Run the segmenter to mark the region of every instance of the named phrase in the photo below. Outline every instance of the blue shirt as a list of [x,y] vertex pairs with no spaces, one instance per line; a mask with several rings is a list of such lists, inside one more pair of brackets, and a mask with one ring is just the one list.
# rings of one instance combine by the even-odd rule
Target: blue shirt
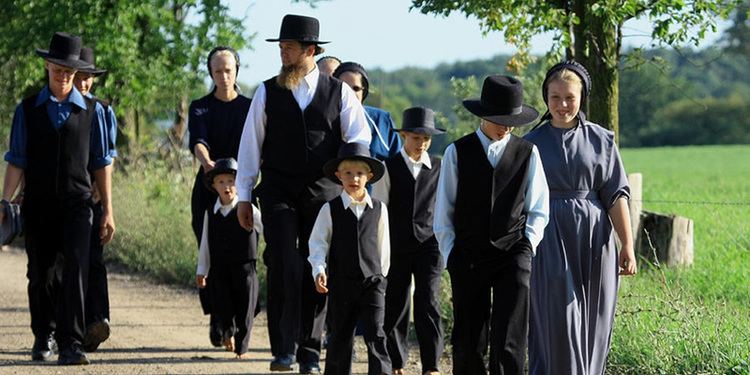
[[[111,164],[113,157],[117,154],[114,150],[114,135],[116,131],[116,122],[107,123],[107,115],[99,102],[95,104],[95,114],[91,128],[89,169],[97,170]],[[60,102],[53,95],[46,85],[38,95],[35,103],[36,107],[45,104],[49,118],[56,129],[60,129],[70,116],[74,105],[86,110],[86,102],[78,90],[74,86],[66,101]],[[12,125],[9,149],[4,158],[7,162],[22,169],[27,167],[27,131],[24,111],[22,102],[16,108]],[[115,126],[114,131],[110,130],[107,126]]]
[[383,161],[392,156],[399,154],[401,147],[401,140],[394,128],[393,120],[388,112],[378,108],[368,106],[364,106],[366,117],[371,130],[372,138],[370,145],[370,152],[372,157],[377,159]]
[[[107,139],[109,143],[109,153],[112,158],[118,157],[118,154],[116,150],[117,121],[113,108],[111,105],[107,105],[105,120],[106,122],[106,132]],[[91,99],[96,99],[89,91],[85,96]]]

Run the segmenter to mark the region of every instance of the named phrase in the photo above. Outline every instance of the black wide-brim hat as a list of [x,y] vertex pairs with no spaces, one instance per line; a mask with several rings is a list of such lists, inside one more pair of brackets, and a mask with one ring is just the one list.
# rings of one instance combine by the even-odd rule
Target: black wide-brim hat
[[284,16],[281,26],[279,37],[275,39],[266,39],[267,42],[272,42],[287,41],[291,40],[303,43],[318,44],[325,44],[330,42],[318,40],[319,36],[319,21],[315,18],[306,16],[289,14]]
[[384,174],[385,168],[382,162],[369,156],[370,155],[369,146],[355,142],[341,144],[338,153],[337,158],[330,160],[323,165],[323,174],[334,182],[341,184],[340,180],[336,177],[335,173],[337,170],[340,163],[345,160],[351,160],[362,161],[368,164],[373,175],[373,176],[367,183],[373,183],[379,180]]
[[52,37],[48,50],[36,49],[36,53],[41,57],[48,61],[58,65],[78,70],[91,67],[91,64],[80,59],[82,41],[80,37],[63,32],[56,32]]
[[484,81],[480,99],[471,99],[463,101],[464,107],[473,114],[488,121],[501,125],[510,126],[520,126],[532,123],[539,115],[538,111],[532,107],[523,104],[523,85],[520,80],[510,76],[494,75],[487,77]]
[[98,76],[103,74],[107,72],[107,71],[103,69],[99,69],[95,67],[95,58],[94,53],[92,48],[86,47],[82,47],[80,54],[80,60],[91,64],[91,67],[83,68],[77,70],[80,72],[91,74],[94,76]]
[[434,135],[443,134],[446,130],[435,127],[435,120],[434,111],[431,109],[423,107],[413,107],[407,109],[403,112],[402,127],[401,129],[394,129],[398,132],[410,132],[420,134],[425,134]]
[[214,168],[204,174],[204,182],[210,191],[216,192],[212,185],[214,177],[220,174],[232,174],[236,175],[238,167],[237,161],[233,158],[226,158],[222,159],[215,160]]

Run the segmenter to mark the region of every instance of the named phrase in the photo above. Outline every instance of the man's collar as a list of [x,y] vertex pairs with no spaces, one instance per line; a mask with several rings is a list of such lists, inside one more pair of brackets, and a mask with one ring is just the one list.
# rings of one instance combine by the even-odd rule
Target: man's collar
[[[74,85],[66,101],[79,107],[84,110],[87,108],[83,95],[79,92]],[[43,89],[40,92],[35,103],[35,106],[38,106],[50,100],[57,102],[57,99],[53,97],[48,85],[45,85]]]
[[318,80],[319,76],[319,70],[315,64],[313,70],[308,73],[303,79],[306,83],[309,89],[313,89],[313,88],[317,87]]
[[[343,202],[343,208],[345,209],[349,208],[352,204],[353,200],[345,190],[341,193],[342,204]],[[365,189],[365,196],[364,203],[371,208],[373,208],[373,205],[372,200],[370,196]],[[355,202],[355,204],[356,204],[360,202]]]
[[432,167],[429,155],[426,151],[423,151],[420,156],[420,159],[415,162],[415,161],[410,158],[404,148],[402,147],[400,151],[401,154],[405,161],[413,163],[420,163],[429,169],[433,168]]
[[216,213],[222,208],[228,209],[230,210],[234,208],[238,203],[239,199],[237,195],[236,194],[231,203],[227,205],[222,205],[220,197],[219,199],[218,197],[213,208],[213,212]]

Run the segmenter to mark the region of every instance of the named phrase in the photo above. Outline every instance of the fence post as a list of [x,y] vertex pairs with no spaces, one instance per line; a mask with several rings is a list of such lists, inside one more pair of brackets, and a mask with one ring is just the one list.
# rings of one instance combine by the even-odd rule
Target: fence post
[[643,208],[642,199],[642,189],[643,179],[641,173],[630,173],[627,177],[630,188],[631,197],[628,203],[632,229],[633,238],[634,244],[638,244],[641,231],[640,229],[642,208]]

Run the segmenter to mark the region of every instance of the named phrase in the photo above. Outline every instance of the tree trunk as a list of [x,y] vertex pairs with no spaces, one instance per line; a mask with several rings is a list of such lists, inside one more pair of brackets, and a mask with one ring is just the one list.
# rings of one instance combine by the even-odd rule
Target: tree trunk
[[[615,132],[615,141],[619,141],[619,73],[618,69],[620,41],[619,25],[613,23],[609,20],[584,11],[584,13],[577,13],[582,22],[575,28],[576,50],[575,49],[577,60],[585,65],[592,78],[592,85],[586,112],[589,120]],[[578,12],[582,8],[588,8],[595,2],[592,0],[587,0],[576,2]],[[586,3],[584,7],[577,6],[582,3]]]
[[184,137],[186,131],[188,108],[188,100],[186,95],[182,95],[177,105],[175,113],[175,120],[171,130],[172,134],[172,140],[173,146],[178,147],[182,145]]

